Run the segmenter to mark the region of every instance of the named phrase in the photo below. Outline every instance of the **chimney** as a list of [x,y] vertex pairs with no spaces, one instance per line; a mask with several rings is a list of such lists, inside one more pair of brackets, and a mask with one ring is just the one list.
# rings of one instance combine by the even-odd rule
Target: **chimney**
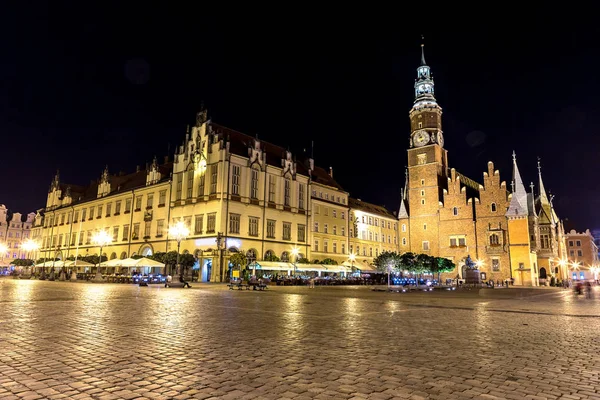
[[136,167],[136,173],[140,172],[140,167],[138,164]]
[[164,164],[168,164],[169,160],[169,156],[167,155],[165,156],[164,157]]
[[331,166],[330,166],[329,170],[329,174],[332,179],[333,177],[333,170]]

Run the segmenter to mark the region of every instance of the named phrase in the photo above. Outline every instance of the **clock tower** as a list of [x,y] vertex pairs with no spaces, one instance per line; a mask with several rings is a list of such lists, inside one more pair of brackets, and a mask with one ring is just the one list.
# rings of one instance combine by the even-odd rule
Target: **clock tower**
[[407,197],[410,220],[410,251],[417,253],[422,253],[435,255],[439,254],[439,211],[443,204],[443,192],[448,184],[447,151],[443,148],[444,142],[441,120],[442,110],[435,99],[434,83],[430,68],[425,62],[424,51],[424,45],[421,44],[421,61],[417,71],[417,78],[415,82],[415,98],[413,106],[409,113],[411,128],[408,156],[408,180]]

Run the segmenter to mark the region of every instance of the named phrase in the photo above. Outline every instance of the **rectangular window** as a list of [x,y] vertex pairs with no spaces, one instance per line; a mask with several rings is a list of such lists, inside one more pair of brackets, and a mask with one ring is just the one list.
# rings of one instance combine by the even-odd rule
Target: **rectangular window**
[[583,256],[583,254],[582,250],[577,250],[577,254],[579,257]]
[[113,242],[119,241],[118,240],[119,226],[115,226],[114,228],[113,226]]
[[353,246],[351,243],[349,246],[349,251],[351,255],[353,252]]
[[341,219],[344,220],[345,218],[345,213],[343,210],[341,213]]
[[[60,222],[62,226],[65,222],[65,214],[61,214],[61,222]],[[101,210],[101,205],[100,208]]]
[[258,199],[258,187],[259,171],[255,169],[251,169],[251,192],[250,194],[252,199]]
[[326,254],[328,251],[328,241],[324,241],[323,246],[323,250]]
[[112,203],[108,203],[106,207],[106,217],[112,216],[111,215],[112,207]]
[[214,195],[217,191],[217,186],[218,168],[218,164],[215,164],[211,165],[211,178],[210,193]]
[[[89,212],[89,220],[92,220],[94,217],[94,213],[95,209],[94,207],[90,207]],[[58,221],[58,218],[57,219]]]
[[140,231],[140,223],[135,223],[133,226],[133,228],[132,239],[136,240],[139,239]]
[[287,222],[283,222],[283,240],[291,240],[291,223]]
[[337,253],[337,242],[333,242],[332,245],[332,247],[333,253]]
[[275,238],[275,233],[276,221],[274,220],[267,220],[267,238],[271,238],[271,239]]
[[84,233],[85,232],[80,232],[79,235],[79,245],[83,245]]
[[268,201],[274,203],[275,201],[275,177],[271,175],[269,175],[269,188]]
[[230,214],[229,223],[229,229],[230,233],[235,234],[239,234],[240,230],[240,214]]
[[373,225],[373,219],[372,217],[368,217],[368,221],[369,225]]
[[300,183],[298,187],[298,194],[299,192],[298,199],[298,208],[302,210],[304,209],[305,193],[305,185]]
[[87,233],[86,244],[90,244],[91,242],[92,235],[92,231],[90,230],[88,230]]
[[345,228],[343,225],[341,228],[341,235],[344,236],[345,236]]
[[345,245],[345,243],[341,243],[341,252],[342,254],[346,254]]
[[186,187],[187,193],[187,198],[190,199],[193,197],[193,190],[194,176],[194,172],[193,170],[189,170],[187,173],[187,189]]
[[298,224],[298,233],[297,231],[298,237],[298,242],[305,242],[306,238],[306,226],[301,224]]
[[73,246],[74,246],[77,238],[77,234],[75,233],[73,233],[71,237],[71,240],[70,245]]
[[141,210],[142,206],[142,196],[140,195],[141,196],[136,196],[135,211],[137,211]]
[[259,224],[259,219],[256,217],[249,217],[249,235],[255,237],[259,235],[259,228],[258,230]]
[[182,186],[183,174],[181,173],[176,173],[174,179],[175,179],[176,187],[176,195],[175,199],[176,201],[181,200],[182,196]]
[[422,244],[422,249],[426,251],[430,250],[429,249],[429,241],[423,241]]
[[235,195],[239,195],[240,193],[240,178],[241,170],[239,165],[233,165],[232,168],[232,194]]
[[336,209],[332,209],[332,216],[333,218],[337,218],[337,211]]
[[328,207],[324,207],[324,215],[327,216],[329,215],[329,209]]
[[570,250],[570,256],[573,257],[574,257],[575,253],[574,250]]
[[151,233],[151,221],[145,221],[144,238],[149,238]]
[[328,224],[324,224],[324,233],[326,233],[327,235],[328,231]]
[[333,234],[336,235],[337,235],[337,225],[333,225]]
[[[58,237],[58,246],[62,246],[63,236],[63,234],[60,234]],[[16,246],[19,244],[15,243]]]
[[319,214],[320,212],[320,207],[319,205],[315,205],[314,210],[315,214]]
[[450,247],[455,247],[459,244],[456,243],[458,242],[457,239],[458,238],[452,237],[450,239]]
[[541,236],[541,246],[543,249],[547,249],[550,247],[549,244],[549,235],[545,234],[544,234],[542,235]]
[[115,215],[120,215],[121,207],[121,203],[122,203],[121,201],[117,201],[115,204]]
[[402,240],[402,245],[404,245],[404,247],[407,243],[407,241],[405,237],[403,237]]
[[77,223],[79,219],[79,211],[75,211],[74,216],[74,221],[72,222]]
[[317,252],[319,251],[319,243],[317,239],[315,239],[314,242],[314,251]]
[[158,206],[164,206],[166,201],[166,190],[162,190],[160,191],[159,192],[159,201]]
[[159,219],[161,220],[157,220],[157,231],[156,236],[158,237],[162,237],[164,234],[164,224],[165,220],[163,219]]
[[101,205],[99,205],[98,208],[97,218],[101,218],[102,214],[103,206]]
[[284,205],[289,207],[291,204],[290,205],[291,199],[290,200],[291,193],[291,181],[288,179],[285,180],[284,193]]
[[206,233],[214,233],[215,231],[215,226],[217,222],[217,213],[211,213],[207,215],[206,228]]
[[71,222],[72,214],[70,213],[68,214],[67,215],[67,222],[65,223],[70,224]]
[[574,241],[569,241],[569,246],[572,247],[574,246]]
[[205,192],[205,174],[203,174],[199,177],[198,192],[198,197],[200,197],[204,196]]
[[184,216],[183,220],[184,224],[187,228],[187,229],[191,231],[192,227],[192,217],[191,215],[189,216]]
[[123,228],[123,240],[128,240],[129,236],[129,230],[130,226],[128,225],[124,225]]
[[458,245],[464,247],[466,246],[466,238],[464,237],[459,237],[458,240]]
[[319,232],[319,224],[320,223],[316,222],[314,224],[314,232]]
[[195,217],[194,232],[196,234],[201,234],[203,229],[203,214],[199,215],[196,215]]
[[132,199],[126,199],[125,206],[125,212],[127,213],[131,212]]
[[579,247],[581,247],[581,241],[579,240],[576,241],[576,246]]
[[147,209],[151,209],[153,206],[153,194],[151,193],[150,192],[147,196]]

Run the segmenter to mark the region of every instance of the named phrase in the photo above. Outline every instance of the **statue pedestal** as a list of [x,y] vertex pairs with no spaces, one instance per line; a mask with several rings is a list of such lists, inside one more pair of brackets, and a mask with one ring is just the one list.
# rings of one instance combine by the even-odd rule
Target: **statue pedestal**
[[92,282],[97,283],[104,283],[105,281],[102,276],[101,272],[97,272],[95,277],[92,281]]
[[467,285],[472,284],[481,284],[481,275],[479,270],[477,269],[467,269],[466,271],[465,282]]

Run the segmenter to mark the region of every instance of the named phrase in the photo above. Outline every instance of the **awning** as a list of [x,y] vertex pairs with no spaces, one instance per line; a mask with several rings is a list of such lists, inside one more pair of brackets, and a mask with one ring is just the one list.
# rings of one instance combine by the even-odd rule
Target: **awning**
[[253,269],[263,270],[280,271],[290,271],[294,269],[293,264],[284,262],[264,261],[256,261],[249,264],[246,268]]

